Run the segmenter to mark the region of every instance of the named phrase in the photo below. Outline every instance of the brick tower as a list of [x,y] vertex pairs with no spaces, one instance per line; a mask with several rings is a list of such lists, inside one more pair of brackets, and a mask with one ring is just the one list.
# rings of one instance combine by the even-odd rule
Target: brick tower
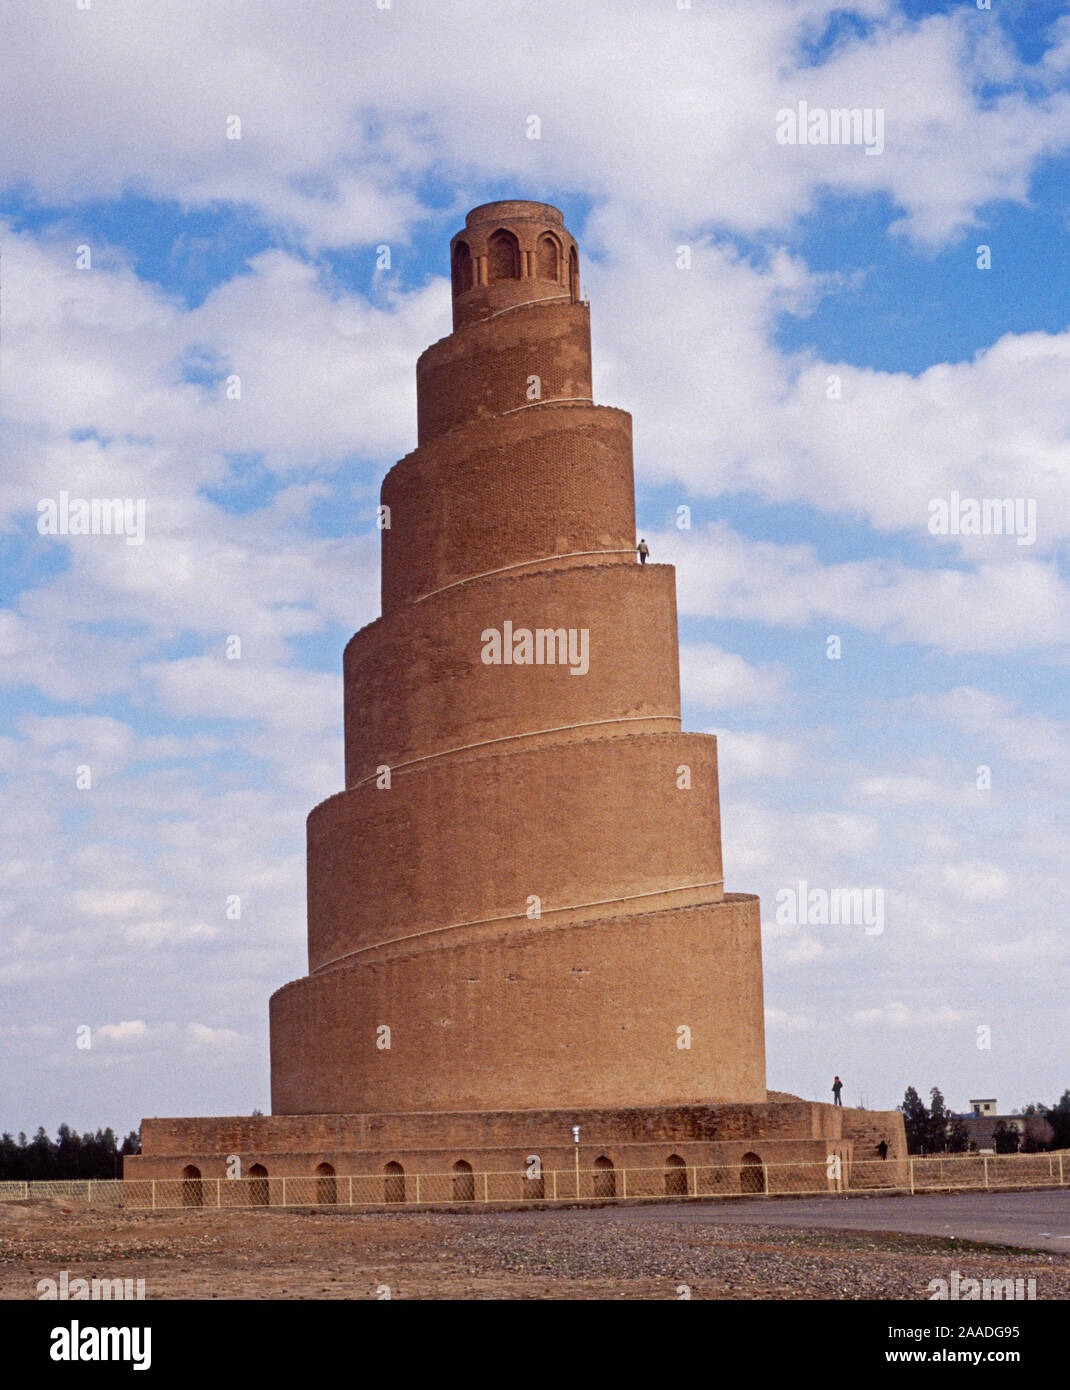
[[275,1115],[659,1105],[766,1101],[758,899],[723,892],[715,738],[681,732],[674,570],[637,562],[630,415],[592,401],[589,307],[580,297],[578,251],[557,209],[513,200],[477,207],[451,245],[454,332],[424,351],[417,364],[418,447],[389,470],[382,491],[382,617],[353,636],[344,657],[346,789],[315,808],[308,821],[309,975],[278,990],[271,1002],[272,1098]]
[[[578,250],[554,207],[514,200],[476,207],[452,243],[453,331],[418,359],[418,447],[390,470],[382,486],[382,617],[354,635],[344,654],[346,787],[308,817],[308,973],[271,998],[272,1115],[143,1119],[141,1154],[124,1160],[130,1205],[507,1201],[797,1190],[803,1168],[811,1190],[888,1185],[900,1171],[906,1142],[901,1114],[856,1111],[766,1091],[758,900],[723,892],[715,738],[681,732],[674,570],[636,561],[630,415],[593,403],[588,305],[580,298]],[[850,1167],[884,1137],[896,1162]]]

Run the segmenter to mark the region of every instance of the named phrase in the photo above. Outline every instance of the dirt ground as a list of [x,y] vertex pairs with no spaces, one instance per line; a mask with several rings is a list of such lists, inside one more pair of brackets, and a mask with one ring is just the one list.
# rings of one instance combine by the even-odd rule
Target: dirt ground
[[715,1220],[690,1221],[686,1209],[630,1219],[627,1210],[356,1214],[315,1211],[228,1211],[122,1212],[109,1208],[30,1201],[0,1204],[0,1300],[34,1299],[43,1278],[144,1279],[147,1299],[593,1299],[926,1299],[928,1282],[958,1269],[961,1277],[1035,1279],[1037,1300],[1070,1298],[1070,1255],[1011,1249],[934,1236],[841,1230],[719,1225]]

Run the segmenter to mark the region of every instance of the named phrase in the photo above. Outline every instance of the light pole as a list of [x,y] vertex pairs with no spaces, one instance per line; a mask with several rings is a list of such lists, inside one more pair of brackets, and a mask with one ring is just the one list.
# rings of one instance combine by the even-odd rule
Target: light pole
[[576,1195],[577,1201],[580,1196],[580,1176],[579,1159],[580,1125],[572,1125],[571,1129],[574,1145],[575,1173]]

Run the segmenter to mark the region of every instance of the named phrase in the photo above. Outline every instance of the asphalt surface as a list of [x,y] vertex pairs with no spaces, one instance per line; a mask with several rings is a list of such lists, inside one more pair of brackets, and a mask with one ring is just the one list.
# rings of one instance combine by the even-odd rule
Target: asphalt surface
[[[723,1227],[755,1225],[800,1228],[892,1232],[949,1237],[1070,1255],[1070,1187],[1058,1190],[1001,1193],[929,1194],[916,1196],[779,1199],[693,1203],[660,1203],[585,1209],[583,1218],[632,1222],[678,1220],[689,1225],[707,1223]],[[501,1213],[521,1222],[535,1213]]]

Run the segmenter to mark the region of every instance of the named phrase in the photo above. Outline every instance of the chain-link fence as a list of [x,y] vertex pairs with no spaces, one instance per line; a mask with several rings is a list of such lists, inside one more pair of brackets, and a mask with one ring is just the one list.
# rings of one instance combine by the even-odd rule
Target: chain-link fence
[[53,1200],[121,1206],[128,1204],[124,1194],[125,1183],[121,1180],[84,1179],[75,1180],[0,1181],[0,1201],[15,1201],[42,1198]]
[[1028,1155],[944,1155],[852,1162],[831,1154],[826,1160],[793,1163],[764,1163],[756,1153],[733,1165],[690,1164],[675,1154],[662,1167],[619,1165],[604,1157],[592,1167],[545,1169],[534,1163],[519,1171],[479,1171],[462,1159],[448,1172],[413,1173],[394,1161],[377,1173],[339,1174],[323,1163],[313,1176],[277,1175],[258,1163],[241,1178],[207,1178],[190,1164],[182,1177],[122,1181],[0,1182],[0,1201],[42,1198],[145,1210],[272,1207],[383,1208],[471,1204],[481,1206],[585,1202],[808,1195],[880,1190],[906,1193],[1070,1186],[1070,1151]]

